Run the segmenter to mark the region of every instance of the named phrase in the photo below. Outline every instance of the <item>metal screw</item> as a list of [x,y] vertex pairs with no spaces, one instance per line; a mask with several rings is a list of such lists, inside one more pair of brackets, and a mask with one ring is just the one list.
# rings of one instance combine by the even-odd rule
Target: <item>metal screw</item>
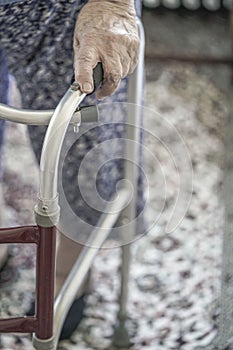
[[79,128],[80,124],[74,124],[73,129],[74,132],[77,133],[79,132]]
[[79,84],[76,82],[75,82],[71,85],[70,89],[71,87],[71,90],[76,91],[79,89]]
[[121,220],[121,224],[123,225],[127,225],[129,222],[130,221],[128,217],[123,217]]

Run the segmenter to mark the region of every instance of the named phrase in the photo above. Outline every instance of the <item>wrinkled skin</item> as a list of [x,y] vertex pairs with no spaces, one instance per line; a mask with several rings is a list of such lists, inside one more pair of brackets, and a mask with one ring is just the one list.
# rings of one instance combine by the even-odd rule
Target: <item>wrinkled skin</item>
[[79,14],[74,33],[74,63],[75,79],[79,84],[82,91],[88,93],[93,92],[93,78],[92,80],[93,69],[98,62],[102,62],[104,73],[104,79],[100,87],[96,92],[96,98],[101,99],[112,94],[117,88],[122,78],[133,72],[138,60],[139,40],[134,3],[132,0],[118,0],[114,1],[106,0],[90,0],[82,9]]

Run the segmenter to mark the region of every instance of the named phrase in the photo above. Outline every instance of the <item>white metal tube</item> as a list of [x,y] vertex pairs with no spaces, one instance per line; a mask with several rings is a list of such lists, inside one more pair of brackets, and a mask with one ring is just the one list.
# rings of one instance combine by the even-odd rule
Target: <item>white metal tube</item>
[[[134,190],[132,200],[122,213],[122,218],[129,222],[129,225],[122,226],[122,260],[121,283],[121,290],[119,303],[120,305],[119,318],[123,320],[127,314],[126,308],[128,296],[129,264],[130,266],[130,243],[132,242],[136,228],[136,220],[135,220],[137,200],[137,193],[139,170],[139,163],[140,135],[140,122],[142,110],[140,103],[142,101],[143,93],[144,71],[144,53],[145,41],[142,23],[139,21],[138,25],[140,36],[140,46],[139,59],[137,67],[132,75],[129,79],[128,92],[128,102],[129,102],[126,126],[126,141],[125,160],[126,158],[125,167],[125,174],[124,178],[130,182]],[[130,158],[130,162],[126,160]],[[127,140],[131,140],[128,143]]]
[[57,182],[58,164],[62,145],[67,128],[74,113],[76,109],[80,104],[86,95],[79,90],[79,87],[75,90],[71,86],[61,100],[54,112],[48,127],[45,137],[43,145],[40,163],[40,178],[39,197],[43,203],[43,199],[48,200],[54,200],[57,196]]
[[78,259],[74,265],[67,279],[55,301],[54,318],[54,342],[57,344],[61,329],[69,309],[91,266],[96,255],[111,231],[119,216],[122,210],[129,201],[131,193],[128,189],[124,188],[118,192],[117,196],[112,199],[106,210],[107,214],[103,214],[89,238]]
[[[21,109],[13,107],[0,103],[0,119],[12,122],[29,125],[48,125],[53,114],[55,110],[35,110]],[[75,124],[80,121],[89,123],[90,122],[98,122],[98,110],[97,106],[87,106],[82,108],[74,113],[71,120],[71,124]]]
[[54,111],[52,110],[29,110],[12,107],[7,105],[3,104],[0,103],[0,119],[1,119],[13,122],[30,125],[48,125]]

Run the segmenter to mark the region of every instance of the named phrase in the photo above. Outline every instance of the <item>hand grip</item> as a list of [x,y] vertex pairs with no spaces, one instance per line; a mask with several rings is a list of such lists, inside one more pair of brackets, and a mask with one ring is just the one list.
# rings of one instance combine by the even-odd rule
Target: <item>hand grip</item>
[[[103,80],[104,73],[103,71],[103,67],[101,62],[98,62],[96,66],[93,70],[93,78],[94,88],[92,92],[92,93],[95,92]],[[71,83],[72,85],[75,84],[76,84],[76,89],[79,87],[75,81],[75,76],[73,75]]]
[[97,91],[96,90],[99,86],[103,80],[104,73],[103,71],[103,67],[101,62],[98,62],[96,66],[93,70],[93,74],[94,88],[93,92]]

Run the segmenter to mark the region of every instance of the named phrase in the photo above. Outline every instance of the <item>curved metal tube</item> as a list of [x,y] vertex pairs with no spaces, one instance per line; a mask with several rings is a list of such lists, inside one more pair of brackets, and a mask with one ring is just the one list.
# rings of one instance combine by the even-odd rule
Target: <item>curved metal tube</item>
[[57,180],[58,164],[62,145],[67,128],[74,113],[76,109],[85,98],[86,94],[81,92],[77,86],[74,83],[68,90],[63,97],[57,106],[54,112],[48,127],[45,137],[42,150],[40,164],[40,175],[39,198],[43,203],[43,199],[46,201],[53,201],[57,196]]
[[0,119],[23,124],[38,125],[48,125],[51,118],[53,114],[54,110],[29,110],[12,107],[7,105],[3,104],[0,103]]
[[[0,103],[0,119],[12,122],[29,125],[48,125],[53,114],[55,110],[35,110],[21,109],[13,107]],[[90,122],[98,122],[98,109],[96,105],[88,105],[79,109],[81,110],[76,110],[73,115],[71,120],[71,124],[75,125],[81,121],[89,123]]]

